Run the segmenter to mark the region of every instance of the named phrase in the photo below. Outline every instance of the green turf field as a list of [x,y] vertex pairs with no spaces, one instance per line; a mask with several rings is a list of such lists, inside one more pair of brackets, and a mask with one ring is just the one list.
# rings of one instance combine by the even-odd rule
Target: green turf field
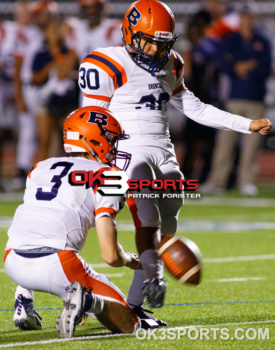
[[[275,349],[275,233],[275,202],[267,195],[267,199],[261,200],[254,199],[248,200],[239,199],[234,195],[217,199],[210,196],[205,204],[198,202],[187,202],[181,210],[178,235],[185,236],[196,242],[201,250],[203,258],[203,276],[201,284],[196,287],[181,285],[165,272],[165,277],[168,283],[165,306],[160,310],[155,311],[154,315],[168,321],[170,328],[150,335],[140,332],[140,341],[135,335],[110,336],[102,335],[108,333],[96,320],[90,318],[85,326],[76,328],[74,340],[64,341],[59,338],[55,326],[56,319],[61,311],[62,303],[57,297],[42,293],[35,293],[35,308],[42,317],[43,331],[22,332],[15,328],[12,321],[15,285],[8,277],[4,271],[3,259],[0,260],[1,295],[0,300],[0,348],[9,348],[15,346],[20,349],[141,349]],[[96,270],[109,275],[111,280],[126,294],[131,281],[132,271],[126,268],[103,267],[95,233],[92,229],[81,255],[89,264],[101,264]],[[135,251],[134,238],[130,216],[126,208],[118,215],[119,238],[126,251]],[[0,248],[3,253],[7,239],[5,220],[13,215],[18,202],[0,202]],[[261,335],[266,339],[258,339]]]

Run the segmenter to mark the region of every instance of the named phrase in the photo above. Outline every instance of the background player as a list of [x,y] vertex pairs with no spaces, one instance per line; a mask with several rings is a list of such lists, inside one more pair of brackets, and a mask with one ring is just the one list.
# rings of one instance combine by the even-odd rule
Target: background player
[[68,30],[68,42],[71,47],[75,49],[77,55],[80,61],[90,52],[98,47],[105,47],[118,45],[122,46],[121,29],[120,31],[121,20],[107,18],[107,12],[108,0],[78,0],[80,7],[80,18],[67,18]]
[[36,140],[37,136],[36,129],[36,116],[37,100],[36,89],[32,84],[32,67],[33,59],[43,43],[43,36],[41,31],[50,20],[57,15],[58,8],[55,2],[42,0],[40,1],[17,1],[15,8],[16,16],[18,23],[17,34],[15,42],[14,57],[14,79],[15,103],[18,116],[18,129],[17,160],[17,175],[10,185],[11,189],[19,189],[25,186],[26,178],[29,170],[33,164],[33,159],[36,149]]
[[[222,129],[231,129],[242,133],[259,132],[264,135],[268,133],[272,124],[265,118],[253,121],[249,119],[222,111],[210,105],[206,105],[194,96],[185,86],[183,80],[183,61],[179,54],[171,49],[177,38],[175,31],[175,22],[173,14],[169,7],[159,1],[149,0],[140,0],[131,5],[126,12],[123,23],[123,36],[126,47],[111,47],[104,49],[98,49],[90,53],[82,62],[79,72],[79,85],[84,95],[83,106],[97,105],[108,108],[117,114],[119,120],[125,127],[132,138],[124,142],[123,149],[131,152],[133,156],[130,166],[127,171],[130,178],[137,179],[175,179],[183,179],[169,135],[168,117],[166,113],[166,103],[169,102],[188,117],[201,124]],[[127,301],[139,315],[144,319],[141,306],[146,296],[151,307],[162,307],[164,300],[165,290],[162,263],[158,257],[157,250],[160,234],[175,233],[177,228],[177,220],[179,211],[183,203],[180,198],[166,199],[139,198],[127,203],[132,213],[136,228],[136,242],[143,270],[136,270]],[[141,287],[146,278],[146,283]]]
[[[109,265],[117,267],[124,266],[134,269],[138,267],[140,260],[133,254],[124,252],[117,239],[115,216],[123,206],[124,198],[116,196],[102,196],[97,190],[96,183],[87,189],[85,186],[75,187],[70,184],[69,172],[82,170],[95,172],[115,170],[109,162],[114,160],[117,155],[127,161],[130,155],[119,152],[115,146],[117,141],[127,138],[113,114],[104,108],[90,107],[73,111],[64,122],[64,149],[73,157],[50,158],[35,165],[29,174],[23,204],[18,207],[8,233],[9,239],[6,247],[5,268],[10,277],[32,295],[31,289],[54,294],[66,300],[65,307],[57,322],[57,328],[62,337],[72,337],[76,321],[81,319],[84,311],[93,312],[102,324],[112,331],[127,333],[133,332],[138,322],[138,318],[128,305],[123,295],[105,275],[96,273],[77,253],[83,248],[89,229],[96,226],[97,233],[102,256]],[[14,321],[21,328],[33,329],[42,327],[32,307],[32,296],[18,295],[16,308]],[[88,293],[84,287],[89,287],[93,291]]]

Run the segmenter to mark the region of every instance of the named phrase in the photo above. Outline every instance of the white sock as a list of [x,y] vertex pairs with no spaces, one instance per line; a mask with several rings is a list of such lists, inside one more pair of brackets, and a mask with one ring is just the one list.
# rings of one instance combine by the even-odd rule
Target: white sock
[[156,278],[160,279],[163,278],[163,262],[159,257],[157,252],[158,251],[153,249],[149,249],[145,251],[140,255],[140,261],[145,272],[147,278],[150,279]]
[[102,296],[94,294],[92,294],[92,303],[90,308],[86,313],[100,314],[102,312],[104,305],[104,300]]
[[130,306],[137,306],[143,304],[145,299],[142,295],[142,290],[143,282],[144,282],[146,278],[145,271],[140,269],[134,271],[134,276],[128,293],[127,302]]
[[34,298],[33,291],[31,290],[26,289],[18,285],[16,289],[15,296],[15,300],[17,299],[18,295],[22,294],[24,298],[30,299],[33,300]]

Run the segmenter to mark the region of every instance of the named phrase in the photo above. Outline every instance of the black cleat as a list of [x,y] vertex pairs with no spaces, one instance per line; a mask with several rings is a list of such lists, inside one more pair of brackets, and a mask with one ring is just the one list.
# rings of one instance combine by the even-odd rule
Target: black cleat
[[148,329],[162,327],[168,326],[168,323],[162,320],[159,320],[150,316],[148,313],[153,314],[153,312],[149,310],[143,309],[144,308],[140,305],[138,306],[134,306],[132,309],[138,316],[140,318],[141,324],[141,328],[146,329]]
[[142,296],[147,297],[147,301],[150,307],[153,308],[160,308],[162,307],[164,303],[164,299],[166,291],[166,288],[165,283],[163,279],[159,279],[155,278],[154,279],[146,280],[143,285],[142,290]]

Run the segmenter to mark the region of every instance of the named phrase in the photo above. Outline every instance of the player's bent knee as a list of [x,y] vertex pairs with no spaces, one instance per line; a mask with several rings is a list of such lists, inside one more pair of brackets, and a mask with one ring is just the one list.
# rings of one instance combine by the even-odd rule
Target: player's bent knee
[[121,329],[121,333],[126,334],[133,334],[135,330],[135,326],[134,321],[132,324],[128,324],[126,327],[122,327]]

